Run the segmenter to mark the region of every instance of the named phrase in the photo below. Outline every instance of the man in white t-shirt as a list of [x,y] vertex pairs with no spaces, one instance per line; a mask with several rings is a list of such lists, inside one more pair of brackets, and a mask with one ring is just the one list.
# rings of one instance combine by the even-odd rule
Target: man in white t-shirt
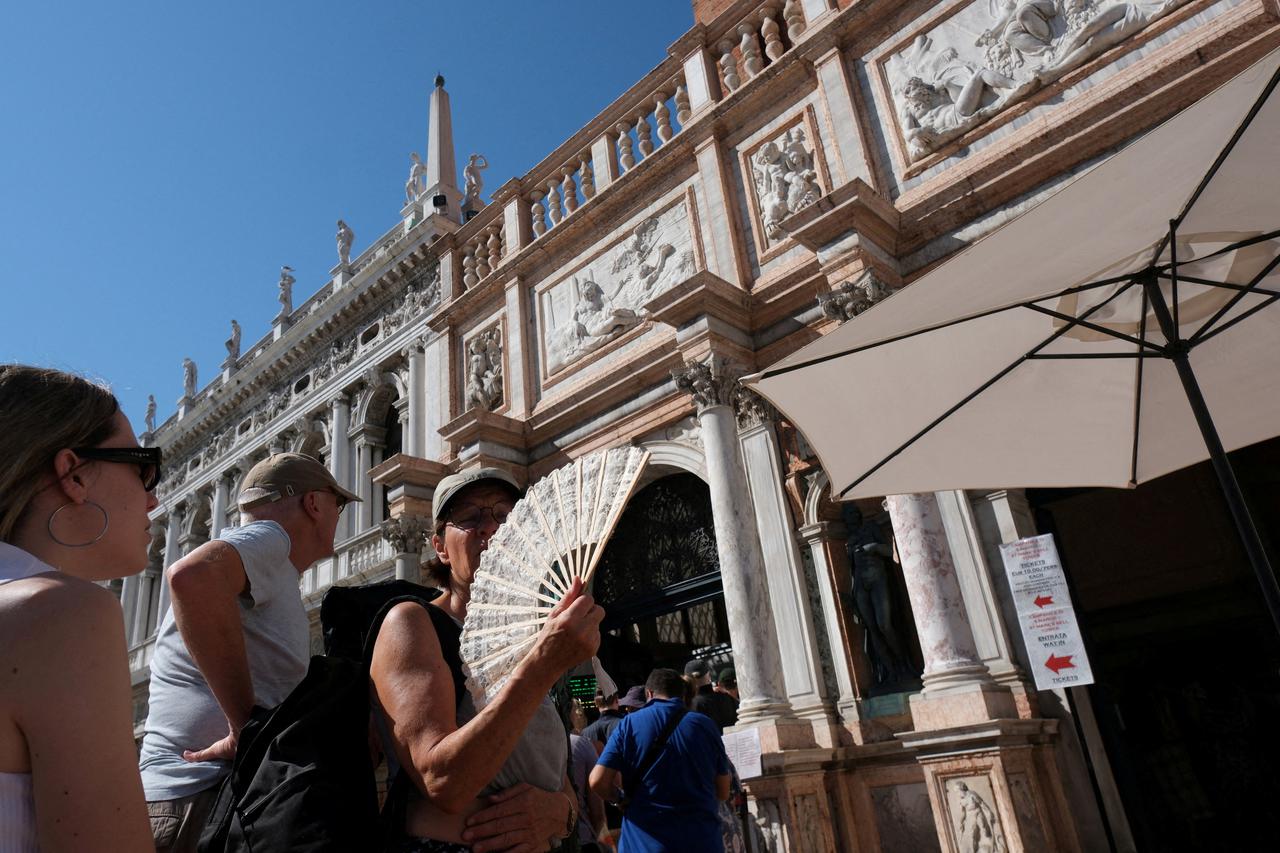
[[239,734],[254,706],[275,707],[304,677],[309,660],[309,627],[299,588],[299,575],[317,560],[332,555],[336,526],[344,505],[361,499],[341,486],[317,460],[298,453],[281,453],[256,464],[245,479],[238,501],[244,525],[227,530],[174,563],[165,573],[172,605],[158,631],[151,671],[149,712],[139,761],[157,853],[193,853],[221,780],[229,773]]

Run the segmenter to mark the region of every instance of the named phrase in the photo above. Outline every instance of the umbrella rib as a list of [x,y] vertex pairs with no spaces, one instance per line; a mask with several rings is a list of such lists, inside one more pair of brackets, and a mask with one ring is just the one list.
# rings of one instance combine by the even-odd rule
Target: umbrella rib
[[1194,342],[1195,345],[1202,344],[1233,327],[1238,323],[1246,319],[1259,311],[1268,307],[1280,299],[1280,295],[1274,295],[1266,300],[1254,306],[1248,310]]
[[[1280,82],[1280,67],[1272,75],[1269,81],[1216,159],[1182,210],[1173,221],[1177,225],[1181,225],[1193,206],[1232,151]],[[1156,256],[1164,250],[1162,246]]]
[[[1185,282],[1234,291],[1244,291],[1271,296],[1280,296],[1280,291],[1243,284],[1216,281],[1179,274],[1179,280]],[[1168,273],[1158,272],[1157,275],[1162,278],[1169,278]]]
[[[1257,273],[1248,286],[1238,289],[1234,296],[1216,311],[1189,339],[1189,345],[1193,347],[1206,340],[1210,329],[1217,322],[1246,296],[1251,293],[1262,292],[1257,286],[1280,262],[1280,255],[1276,255],[1262,270]],[[1263,303],[1264,307],[1280,295],[1272,291],[1264,291],[1270,295],[1271,299]]]
[[[1163,354],[1163,348],[1151,343],[1143,341],[1131,336],[1120,333],[1106,327],[1084,321],[1083,317],[1078,318],[1033,304],[1023,306],[1067,322],[1069,328],[1072,324],[1081,326],[1119,340],[1151,349],[1156,354]],[[1082,316],[1087,316],[1099,307],[1114,298],[1116,293],[1105,302],[1101,303]],[[1127,289],[1127,287],[1119,290],[1117,294]]]
[[1034,360],[1063,360],[1086,359],[1128,359],[1163,358],[1163,354],[1152,352],[1140,352],[1132,353],[1128,352],[1118,353],[1107,352],[1109,353],[1057,353],[1053,354],[1037,353],[1029,353],[1026,358]]
[[[969,402],[978,396],[1024,362],[1065,334],[1075,325],[1080,324],[1086,317],[1102,308],[1136,284],[1131,279],[1125,286],[1120,288],[1106,299],[1087,310],[1081,319],[1068,318],[1068,322],[1025,354],[1019,357],[991,378],[951,407],[843,489],[838,494],[839,499],[869,477]],[[1024,305],[1029,308],[1038,309],[1033,305]]]
[[[760,379],[771,378],[832,360],[936,331],[966,322],[983,318],[1021,307],[1033,307],[1035,302],[1021,302],[995,308],[878,341],[817,357],[795,364],[765,370],[761,372]],[[1064,296],[1097,288],[1120,282],[1131,281],[1132,274],[1127,274],[1072,287],[1048,296],[1042,297],[1037,301],[1057,299]]]
[[[1131,455],[1131,463],[1130,484],[1136,487],[1140,432],[1142,395],[1145,361],[1138,359],[1134,403],[1134,419]],[[1147,333],[1148,292],[1143,287],[1140,308],[1139,335],[1140,340],[1145,341]]]

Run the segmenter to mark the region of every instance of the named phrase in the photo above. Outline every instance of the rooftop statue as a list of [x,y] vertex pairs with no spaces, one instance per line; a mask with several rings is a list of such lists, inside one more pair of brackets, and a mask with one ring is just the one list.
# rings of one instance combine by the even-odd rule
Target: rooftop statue
[[469,157],[469,161],[463,171],[464,183],[464,195],[462,206],[464,210],[472,207],[479,208],[482,204],[480,197],[483,186],[481,171],[488,168],[487,159],[482,155],[473,153]]
[[188,357],[184,357],[183,361],[184,381],[184,397],[191,398],[195,396],[197,389],[197,368],[195,362]]
[[411,203],[417,200],[425,188],[426,167],[422,162],[417,152],[411,152],[410,156],[411,160],[410,173],[405,185],[406,202]]
[[227,356],[224,366],[233,366],[240,356],[242,331],[240,326],[236,320],[232,318],[231,323],[231,333],[229,338],[225,342],[225,346],[227,350]]
[[148,400],[145,417],[146,433],[153,433],[156,428],[156,424],[157,404],[154,395],[148,395]]
[[293,311],[292,299],[292,288],[296,280],[292,275],[293,268],[285,264],[281,269],[280,278],[278,284],[278,300],[281,305],[281,309],[278,318],[287,318]]
[[354,234],[351,228],[346,224],[344,220],[340,219],[337,222],[336,242],[339,259],[339,264],[344,267],[350,265],[350,253],[354,239]]

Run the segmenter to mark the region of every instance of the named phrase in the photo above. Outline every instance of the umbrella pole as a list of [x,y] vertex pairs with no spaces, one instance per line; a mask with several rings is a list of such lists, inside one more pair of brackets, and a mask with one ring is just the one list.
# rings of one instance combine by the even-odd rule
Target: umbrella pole
[[1276,628],[1280,633],[1280,588],[1232,467],[1225,451],[1189,360],[1190,346],[1178,336],[1178,331],[1156,277],[1152,274],[1142,281],[1154,313],[1168,343],[1167,352],[1177,372],[1209,453],[1211,462],[1238,533],[1263,594],[1265,604]]

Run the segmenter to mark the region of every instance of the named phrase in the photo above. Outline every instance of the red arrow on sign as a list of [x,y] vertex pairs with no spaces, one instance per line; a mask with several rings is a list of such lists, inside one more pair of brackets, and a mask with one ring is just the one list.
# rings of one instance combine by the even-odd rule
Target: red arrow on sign
[[1051,669],[1055,674],[1059,674],[1061,670],[1068,668],[1075,668],[1075,664],[1071,660],[1073,656],[1071,655],[1059,657],[1051,654],[1045,664],[1047,668]]
[[1037,596],[1033,602],[1037,607],[1042,608],[1045,606],[1053,603],[1053,598],[1050,596]]

